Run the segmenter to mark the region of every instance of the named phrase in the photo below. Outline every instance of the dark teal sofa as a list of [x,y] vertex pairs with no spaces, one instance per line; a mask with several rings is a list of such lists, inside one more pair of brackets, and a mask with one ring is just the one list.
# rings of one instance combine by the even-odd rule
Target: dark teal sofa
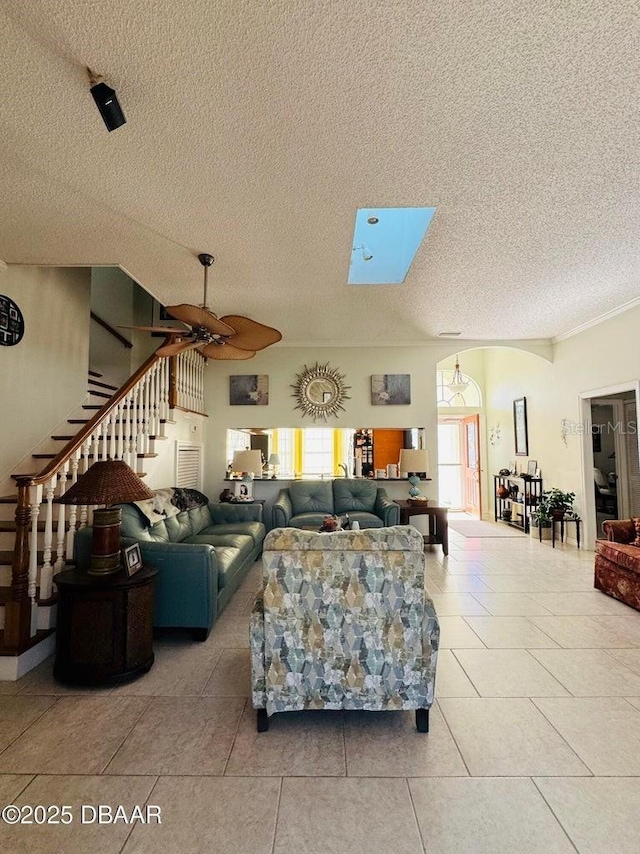
[[272,510],[274,527],[319,528],[325,515],[349,516],[351,522],[358,521],[361,528],[387,527],[399,524],[400,506],[388,498],[386,491],[374,482],[364,479],[344,479],[329,481],[299,481],[292,483],[289,488],[281,490]]
[[[228,504],[210,504],[184,511],[173,517],[151,524],[135,504],[122,504],[122,521],[121,534],[123,547],[138,541],[143,561],[158,570],[154,590],[154,627],[190,627],[198,640],[205,640],[218,616],[261,552],[266,530],[262,520],[262,506],[258,504]],[[91,527],[78,531],[75,549],[76,561],[79,567],[88,565],[91,548]]]

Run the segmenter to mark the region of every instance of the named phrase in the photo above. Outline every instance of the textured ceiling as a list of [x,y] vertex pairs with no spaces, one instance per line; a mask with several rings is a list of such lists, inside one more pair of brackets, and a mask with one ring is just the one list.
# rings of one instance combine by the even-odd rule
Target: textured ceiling
[[[217,313],[242,313],[282,329],[285,343],[369,343],[376,338],[407,343],[427,340],[442,330],[460,330],[469,339],[544,338],[560,335],[640,296],[640,195],[638,90],[640,21],[637,0],[457,0],[448,4],[438,0],[171,0],[21,0],[0,0],[0,258],[12,264],[119,264],[163,303],[202,301],[202,271],[195,254],[205,250],[217,257],[210,280],[210,303]],[[358,206],[437,206],[435,218],[403,286],[347,286],[353,224]],[[129,123],[108,135],[90,96],[85,69],[88,64],[116,89]]]

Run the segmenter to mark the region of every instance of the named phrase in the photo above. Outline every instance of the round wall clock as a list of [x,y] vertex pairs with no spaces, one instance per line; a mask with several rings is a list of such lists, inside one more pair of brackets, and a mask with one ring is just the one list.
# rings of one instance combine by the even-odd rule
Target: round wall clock
[[327,363],[321,364],[316,363],[313,367],[309,368],[305,365],[303,371],[296,375],[296,383],[292,385],[297,404],[294,408],[302,411],[303,416],[308,415],[314,420],[321,419],[326,421],[328,415],[337,417],[339,409],[344,411],[342,404],[349,396],[345,393],[349,387],[344,384],[344,376],[336,369],[331,369]]
[[10,298],[0,294],[0,345],[7,346],[13,346],[19,343],[23,337],[25,328],[23,315],[16,303]]

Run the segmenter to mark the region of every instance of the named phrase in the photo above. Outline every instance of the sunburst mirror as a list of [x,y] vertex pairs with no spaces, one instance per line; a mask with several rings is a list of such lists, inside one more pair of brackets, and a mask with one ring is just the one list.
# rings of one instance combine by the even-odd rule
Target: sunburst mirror
[[328,363],[321,364],[317,363],[312,367],[304,366],[304,370],[296,375],[296,382],[291,386],[294,390],[293,395],[298,402],[294,408],[302,411],[303,417],[308,415],[315,421],[319,419],[326,421],[328,416],[337,417],[339,411],[344,409],[342,403],[350,397],[346,392],[350,387],[345,385],[344,376],[336,369],[330,368]]

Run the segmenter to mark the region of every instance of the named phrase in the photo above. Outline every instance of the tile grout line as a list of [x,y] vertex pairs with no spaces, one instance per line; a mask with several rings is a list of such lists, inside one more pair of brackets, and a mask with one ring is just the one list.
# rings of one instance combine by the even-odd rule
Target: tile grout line
[[[482,645],[482,648],[489,649],[480,636],[474,630],[472,626],[468,623],[467,619],[463,616],[460,617],[466,625],[472,632],[477,639],[479,640]],[[460,646],[459,649],[468,648],[466,647]],[[490,613],[489,616],[493,616]]]
[[[124,850],[128,843],[134,831],[137,826],[137,824],[132,823],[129,832],[124,839],[123,844],[118,853],[119,854],[123,854]],[[155,780],[151,786],[151,788],[145,800],[145,805],[149,805],[149,800],[158,784],[160,779],[160,775],[148,775],[151,776],[155,776]]]
[[[35,724],[50,710],[56,706],[61,698],[60,696],[56,696],[54,702],[45,709],[23,730],[4,747],[0,752],[0,765],[3,754],[24,735],[26,734],[31,727]],[[0,774],[5,773],[0,770]],[[35,695],[39,697],[43,695]],[[44,695],[47,696],[54,696],[52,695]]]
[[478,699],[482,697],[478,688],[473,681],[471,677],[467,672],[464,667],[462,663],[455,653],[454,649],[450,650],[453,655],[455,660],[458,664],[462,670],[465,675],[472,685],[478,696]]
[[230,759],[235,745],[242,720],[249,700],[245,697],[235,730],[234,736],[225,762],[223,771],[220,776],[225,777]]
[[[140,721],[150,706],[153,696],[145,698],[146,702],[143,708],[135,720],[133,724],[124,736],[106,763],[98,773],[100,775],[104,775],[108,767],[114,759],[117,754]],[[121,699],[131,699],[125,696]],[[144,699],[135,697],[134,699]]]
[[[445,715],[440,705],[439,701],[435,701],[439,712],[449,733],[467,772],[467,778],[463,778],[465,779],[473,777],[470,772],[468,765]],[[476,699],[475,697],[470,699]]]
[[423,836],[418,817],[411,789],[409,778],[405,777],[404,779],[412,809],[418,833],[418,837],[422,846],[424,852],[427,854],[427,849],[426,842]]
[[[559,730],[547,716],[544,712],[535,702],[534,698],[527,698],[534,707],[543,717],[576,757],[581,764],[585,766],[589,772],[589,775],[576,775],[584,777],[586,776],[595,777],[596,775],[586,761],[582,759],[582,758],[569,742],[562,734]],[[574,696],[568,699],[577,699]],[[548,698],[537,698],[540,699],[550,699]],[[566,699],[568,698],[558,698],[561,699]]]
[[[284,783],[284,777],[281,776],[279,779],[279,785],[274,824],[273,837],[271,848],[271,854],[275,854],[275,847],[276,843],[278,826],[279,818],[279,813],[281,801],[283,785]],[[255,777],[251,779],[260,779]]]
[[[530,777],[531,781],[539,793],[544,802],[552,814],[571,845],[578,854],[580,854],[579,850],[576,844],[574,843],[562,822],[538,785],[534,776]],[[557,779],[556,777],[551,779]]]

